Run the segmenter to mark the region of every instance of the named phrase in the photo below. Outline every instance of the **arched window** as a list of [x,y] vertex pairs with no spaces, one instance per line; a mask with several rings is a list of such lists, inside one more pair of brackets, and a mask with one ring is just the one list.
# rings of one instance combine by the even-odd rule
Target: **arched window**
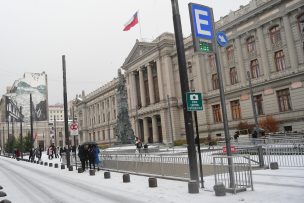
[[273,45],[274,44],[275,44],[281,41],[280,28],[278,25],[276,25],[274,26],[269,29],[270,39]]
[[255,44],[255,40],[254,36],[249,36],[251,37],[248,37],[246,41],[247,45],[247,49],[248,53],[251,53],[255,52],[256,49]]
[[251,77],[254,78],[258,78],[260,76],[260,72],[258,60],[256,59],[252,61],[251,60],[250,65]]

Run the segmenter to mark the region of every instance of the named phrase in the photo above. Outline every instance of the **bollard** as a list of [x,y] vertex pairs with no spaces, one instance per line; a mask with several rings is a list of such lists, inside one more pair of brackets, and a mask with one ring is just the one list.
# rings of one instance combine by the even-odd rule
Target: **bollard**
[[128,174],[123,174],[123,183],[127,183],[130,182],[130,175]]
[[4,187],[0,186],[0,190],[4,189],[2,188]]
[[44,166],[47,166],[49,164],[46,162],[44,162]]
[[0,197],[2,197],[6,196],[6,193],[2,191],[0,191]]
[[32,163],[36,163],[35,159]]
[[78,173],[83,173],[83,169],[82,168],[78,168]]
[[37,160],[36,164],[40,164],[39,160],[38,162]]
[[188,192],[192,194],[199,193],[199,185],[197,181],[195,180],[190,180],[188,183]]
[[40,165],[43,165],[43,162],[41,160]]
[[71,164],[68,169],[70,170],[68,171],[73,171],[73,166]]
[[214,189],[216,197],[217,196],[225,196],[226,195],[226,191],[225,187],[223,183],[218,183],[213,187]]
[[0,203],[11,203],[11,201],[6,199],[4,199],[0,201]]
[[49,167],[52,167],[53,165],[53,163],[49,163]]
[[154,177],[149,177],[148,181],[149,183],[149,187],[157,187],[157,179]]
[[65,165],[62,164],[61,167],[61,169],[65,169]]
[[58,163],[55,163],[54,166],[56,168],[58,168]]
[[95,170],[94,169],[90,169],[89,172],[90,176],[95,176]]
[[111,172],[108,171],[104,172],[104,179],[110,179],[110,173]]
[[271,162],[270,165],[270,169],[274,170],[279,169],[278,164],[277,162]]

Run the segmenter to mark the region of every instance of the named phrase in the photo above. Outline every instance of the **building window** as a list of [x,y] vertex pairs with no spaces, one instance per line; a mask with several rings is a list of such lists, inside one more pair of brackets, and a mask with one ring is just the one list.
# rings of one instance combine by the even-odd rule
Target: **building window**
[[278,25],[276,25],[269,29],[270,39],[272,44],[275,44],[281,41],[280,29]]
[[219,89],[219,82],[218,75],[217,74],[213,74],[212,77],[212,84],[213,90],[215,90]]
[[256,49],[255,44],[255,40],[254,36],[250,36],[249,39],[248,37],[246,41],[247,45],[247,49],[248,53],[251,53],[255,52]]
[[241,113],[240,104],[239,100],[235,100],[230,102],[231,106],[232,119],[235,120],[239,120],[241,117]]
[[285,89],[277,91],[277,95],[279,106],[280,113],[281,112],[292,110],[291,108],[290,95],[289,89]]
[[231,68],[230,69],[230,79],[231,85],[233,85],[237,83],[238,83],[237,75],[237,71],[235,67]]
[[255,97],[254,95],[254,100],[256,111],[258,115],[262,115],[264,114],[263,109],[263,100],[262,95],[256,95]]
[[216,105],[212,105],[213,115],[214,121],[215,123],[219,123],[222,122],[221,113],[220,105],[218,104]]
[[188,73],[191,74],[192,72],[192,64],[189,60],[187,63]]
[[275,60],[276,70],[279,71],[277,72],[282,71],[286,69],[285,63],[285,60],[283,50],[279,50],[281,51],[275,52]]
[[260,70],[258,61],[257,59],[252,61],[251,60],[250,65],[251,76],[252,78],[256,78],[260,77]]
[[226,48],[227,61],[228,60],[229,61],[233,61],[234,59],[234,49],[232,45]]

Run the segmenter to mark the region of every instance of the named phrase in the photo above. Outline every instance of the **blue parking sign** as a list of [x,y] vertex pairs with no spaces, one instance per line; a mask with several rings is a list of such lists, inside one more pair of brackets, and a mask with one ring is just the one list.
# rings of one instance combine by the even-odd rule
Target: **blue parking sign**
[[193,24],[194,31],[195,37],[203,39],[212,40],[213,38],[214,33],[213,32],[213,16],[212,9],[208,7],[202,5],[194,4],[190,4],[191,8],[191,16]]

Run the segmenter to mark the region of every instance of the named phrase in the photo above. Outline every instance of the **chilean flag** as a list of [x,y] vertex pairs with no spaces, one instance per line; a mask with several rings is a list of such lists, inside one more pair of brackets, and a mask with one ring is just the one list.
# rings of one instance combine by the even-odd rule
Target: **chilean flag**
[[124,26],[123,32],[124,31],[128,31],[139,22],[138,19],[138,10],[132,17]]

